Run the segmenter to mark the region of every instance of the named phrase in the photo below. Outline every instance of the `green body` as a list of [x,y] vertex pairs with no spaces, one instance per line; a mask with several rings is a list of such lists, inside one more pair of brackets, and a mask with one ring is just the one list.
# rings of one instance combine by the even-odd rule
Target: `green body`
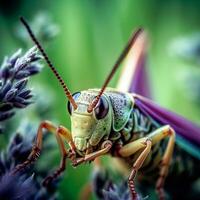
[[[106,99],[109,105],[109,109],[107,115],[102,119],[96,119],[94,111],[88,114],[87,110],[88,106],[99,93],[99,89],[92,89],[81,91],[79,97],[75,100],[78,106],[76,110],[71,113],[71,126],[72,137],[79,155],[82,156],[100,149],[102,143],[106,140],[110,140],[113,144],[111,152],[113,155],[117,155],[117,149],[121,146],[127,144],[131,141],[142,138],[162,126],[151,118],[140,112],[139,108],[136,107],[134,103],[134,98],[132,94],[120,92],[112,88],[107,88],[102,96]],[[150,177],[154,179],[158,174],[159,168],[159,164],[166,148],[167,138],[161,142],[159,142],[152,146],[152,149],[141,170],[141,174],[148,179]],[[180,174],[184,171],[192,170],[196,166],[192,166],[185,162],[183,154],[186,156],[189,163],[195,163],[191,162],[194,158],[188,154],[176,144],[175,147],[175,151],[172,162],[171,167],[176,174]],[[123,158],[123,162],[124,168],[131,168],[132,165],[140,152],[139,152],[127,158]]]

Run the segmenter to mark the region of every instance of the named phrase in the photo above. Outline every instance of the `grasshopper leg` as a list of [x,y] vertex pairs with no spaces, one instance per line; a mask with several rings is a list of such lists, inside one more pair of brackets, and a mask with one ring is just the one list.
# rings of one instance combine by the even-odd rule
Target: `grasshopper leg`
[[68,143],[70,147],[72,152],[71,151],[71,156],[74,156],[75,154],[75,146],[72,140],[71,134],[69,130],[66,128],[62,126],[59,126],[56,130],[55,134],[60,148],[60,153],[61,151],[62,158],[60,162],[60,166],[59,167],[53,174],[46,177],[43,182],[43,185],[46,186],[55,179],[65,170],[66,166],[66,158],[69,156],[67,151],[66,150],[65,145],[64,147],[63,139]]
[[42,144],[42,130],[45,129],[50,130],[48,131],[53,132],[57,129],[56,128],[51,122],[47,121],[43,121],[39,126],[37,133],[35,144],[33,145],[32,150],[27,159],[24,163],[17,165],[16,168],[15,168],[13,173],[17,173],[17,172],[22,170],[29,165],[37,160],[37,159],[40,155]]
[[162,200],[165,198],[164,195],[164,191],[163,189],[166,176],[167,176],[170,163],[173,153],[174,146],[175,142],[175,133],[173,129],[171,128],[169,128],[168,131],[169,137],[170,137],[163,157],[161,162],[161,166],[160,170],[159,177],[156,183],[156,188],[158,195],[159,199]]
[[[148,154],[147,147],[147,142],[149,138],[152,143],[152,145],[153,145],[166,138],[167,137],[169,137],[169,141],[163,157],[161,163],[161,167],[158,180],[156,184],[156,191],[157,189],[159,199],[162,200],[164,199],[164,193],[163,188],[165,179],[167,175],[169,166],[173,152],[173,150],[175,142],[175,133],[173,129],[168,125],[166,125],[156,130],[145,137],[134,141],[124,146],[119,150],[119,154],[123,157],[127,157],[132,155],[136,153],[139,149],[140,150],[144,149],[138,158],[135,162],[133,166],[133,170],[131,171],[131,175],[129,176],[129,185],[132,195],[134,198],[132,199],[136,199],[136,194],[133,179],[138,170],[142,165],[144,161]],[[130,178],[132,178],[132,182],[131,183]],[[130,182],[132,186],[130,188]],[[131,188],[133,188],[133,193]]]
[[61,126],[59,126],[56,130],[55,135],[60,148],[61,156],[60,166],[59,167],[53,174],[46,177],[43,182],[43,185],[46,186],[51,182],[54,180],[65,170],[66,166],[66,159],[68,155],[68,151],[67,153],[63,140],[61,136],[63,136],[68,142],[69,137],[65,137],[69,135],[69,132],[64,130],[66,129],[65,128]]
[[58,133],[63,132],[59,130],[61,129],[60,127],[58,128],[49,121],[43,121],[39,126],[37,133],[36,138],[35,144],[34,144],[31,152],[27,159],[24,163],[17,165],[13,172],[14,173],[16,173],[22,170],[32,163],[36,161],[40,154],[41,149],[42,147],[43,129],[45,129],[51,132],[56,136],[57,142],[59,146],[61,152],[62,158],[61,157],[60,167],[55,172],[51,178],[48,178],[48,176],[45,182],[47,182],[46,183],[55,178],[65,169],[65,161],[67,157],[67,151],[64,145],[64,144],[63,140],[61,136],[63,136],[66,139],[70,146],[71,147],[73,147],[73,143],[71,139],[71,135],[69,132],[65,132],[65,135],[61,134]]
[[151,140],[147,139],[146,143],[146,147],[145,148],[139,156],[135,162],[132,168],[130,175],[128,179],[128,183],[130,191],[131,191],[132,199],[135,200],[137,199],[137,195],[138,196],[136,191],[135,188],[134,180],[137,172],[143,164],[146,159],[148,155],[151,150],[152,143]]

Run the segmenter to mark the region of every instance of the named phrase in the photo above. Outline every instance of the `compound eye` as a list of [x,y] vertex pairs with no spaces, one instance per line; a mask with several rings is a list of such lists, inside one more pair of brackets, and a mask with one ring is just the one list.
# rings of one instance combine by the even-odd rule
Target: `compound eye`
[[107,114],[109,109],[109,105],[108,102],[105,97],[101,96],[100,100],[99,101],[94,110],[96,118],[99,119],[103,119]]
[[[71,115],[73,110],[73,106],[71,105],[70,101],[68,101],[67,106],[69,114]],[[74,102],[76,102],[81,93],[79,92],[77,92],[72,95],[74,100],[76,101]]]

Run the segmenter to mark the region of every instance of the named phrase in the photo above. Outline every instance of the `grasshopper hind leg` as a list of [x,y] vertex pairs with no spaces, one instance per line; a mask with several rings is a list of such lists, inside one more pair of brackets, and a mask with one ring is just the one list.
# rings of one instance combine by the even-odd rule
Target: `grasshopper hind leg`
[[169,128],[168,131],[169,139],[166,150],[165,151],[164,155],[161,162],[160,171],[158,179],[156,183],[156,190],[158,194],[158,196],[160,200],[164,200],[165,199],[164,190],[165,189],[163,189],[166,177],[168,174],[169,167],[170,163],[173,153],[175,141],[175,133],[173,129],[171,128]]
[[137,172],[141,167],[149,154],[149,153],[151,150],[152,143],[151,140],[147,139],[146,144],[146,146],[140,155],[135,162],[132,168],[130,175],[128,179],[128,184],[131,194],[131,196],[132,200],[136,200],[138,199],[138,195],[135,189],[135,185],[134,180]]
[[[164,155],[161,161],[161,163],[159,177],[156,184],[156,188],[158,195],[159,199],[162,200],[166,197],[164,197],[164,192],[163,188],[165,180],[167,176],[169,167],[173,152],[175,141],[175,133],[173,129],[168,125],[167,125],[157,129],[143,138],[141,138],[123,146],[119,151],[119,154],[123,157],[127,157],[134,154],[139,150],[143,150],[139,157],[138,158],[135,162],[132,169],[131,174],[129,177],[129,186],[134,200],[135,198],[136,200],[136,195],[134,182],[133,180],[136,174],[136,173],[140,168],[148,155],[149,151],[147,147],[149,142],[147,141],[151,141],[151,145],[154,145],[160,141],[169,137],[166,150],[165,149]],[[148,137],[151,140],[147,140]],[[146,145],[145,143],[146,140]]]

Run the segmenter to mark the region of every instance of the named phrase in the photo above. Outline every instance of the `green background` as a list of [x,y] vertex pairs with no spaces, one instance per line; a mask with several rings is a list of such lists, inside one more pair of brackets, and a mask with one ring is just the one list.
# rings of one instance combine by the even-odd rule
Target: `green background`
[[[138,27],[142,27],[147,30],[149,35],[150,45],[148,52],[148,71],[155,100],[165,107],[169,108],[198,123],[200,111],[198,102],[191,98],[187,80],[185,80],[183,74],[191,74],[200,75],[200,69],[196,60],[188,60],[181,56],[177,56],[176,52],[180,50],[178,45],[174,51],[170,46],[173,41],[180,37],[189,37],[194,33],[200,32],[200,1],[173,0],[163,1],[154,0],[148,1],[140,0],[74,0],[68,1],[64,0],[56,1],[45,0],[41,1],[35,0],[6,1],[0,0],[0,61],[6,55],[10,55],[24,44],[16,37],[16,31],[21,25],[19,21],[19,16],[23,16],[30,20],[39,13],[46,12],[52,17],[54,23],[58,25],[60,32],[57,36],[45,46],[50,58],[65,81],[72,92],[95,87],[101,87],[102,84],[128,39],[132,31]],[[50,108],[53,114],[53,118],[51,117],[55,123],[64,125],[69,128],[70,126],[70,119],[66,109],[66,99],[61,88],[54,76],[46,66],[42,73],[32,78],[31,86],[36,94],[38,90],[44,89],[41,94],[46,98],[48,103],[48,94],[51,99]],[[69,164],[60,188],[60,196],[64,199],[76,199],[81,188],[90,178],[89,165],[84,165],[74,169]],[[45,164],[54,166],[54,162],[58,163],[59,157],[58,150],[52,162],[51,155],[42,156]],[[117,79],[118,73],[109,86],[115,87],[115,83]],[[30,115],[29,120],[33,120]],[[24,113],[26,117],[26,109]],[[193,91],[197,93],[200,91]]]

